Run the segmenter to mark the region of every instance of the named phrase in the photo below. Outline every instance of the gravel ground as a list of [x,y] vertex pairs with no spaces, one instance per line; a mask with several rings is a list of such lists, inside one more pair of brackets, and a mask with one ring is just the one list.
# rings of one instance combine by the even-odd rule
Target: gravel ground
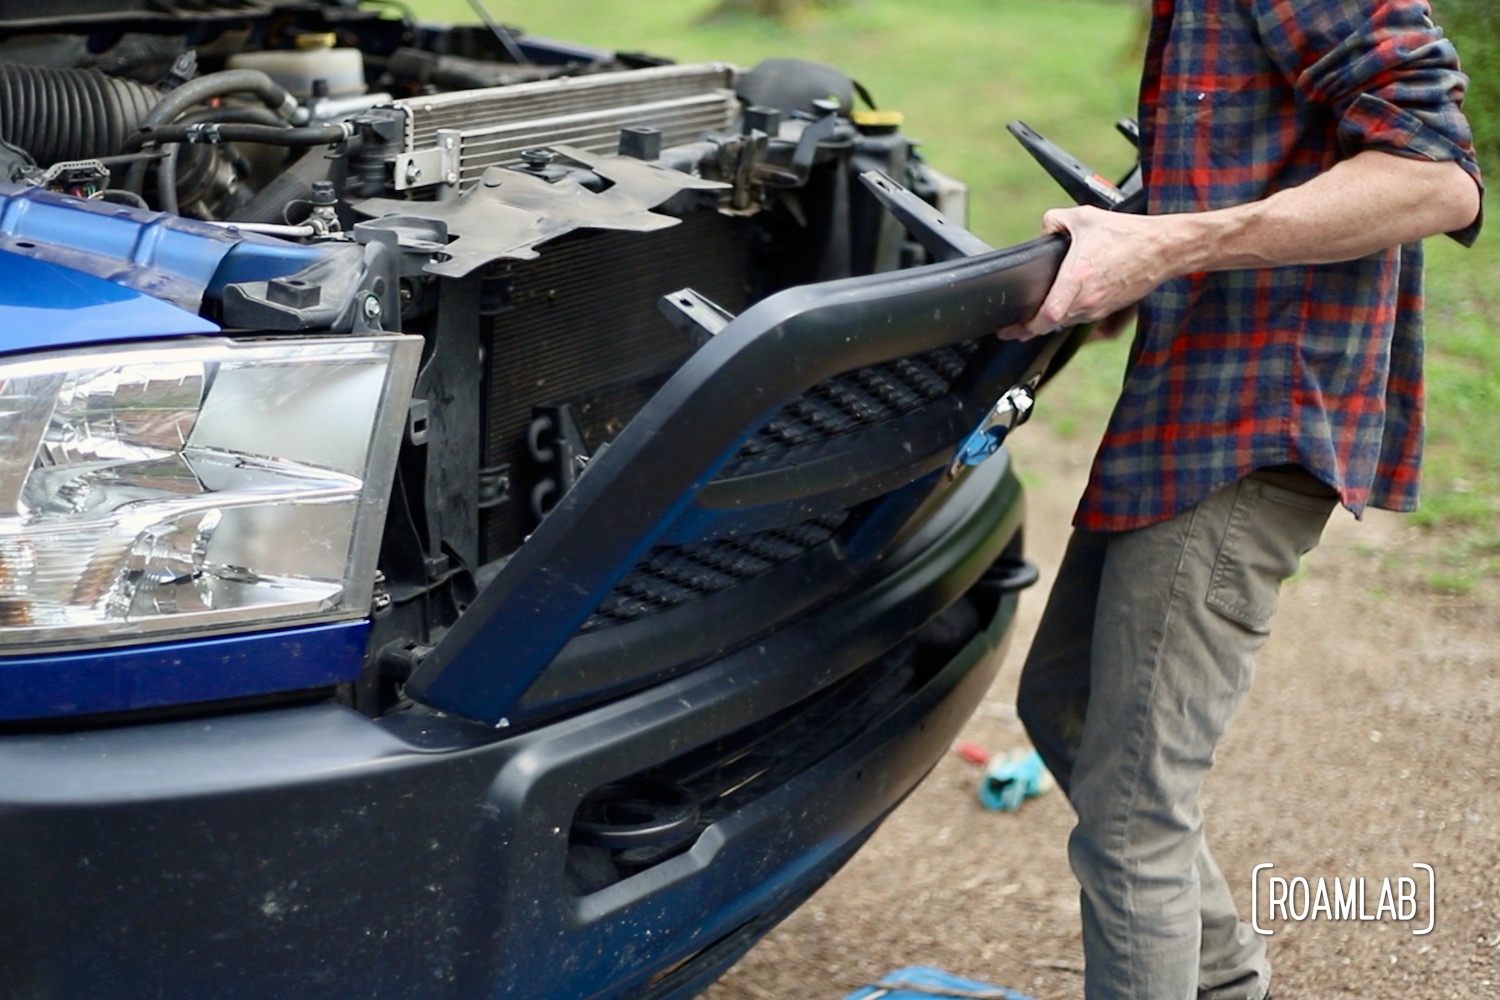
[[[1307,569],[1285,589],[1272,639],[1259,658],[1257,682],[1225,740],[1204,792],[1209,838],[1248,916],[1254,866],[1271,862],[1283,876],[1366,878],[1372,911],[1381,879],[1419,875],[1420,925],[1426,925],[1428,892],[1420,862],[1435,868],[1435,929],[1419,937],[1408,923],[1269,921],[1277,1000],[1352,998],[1500,998],[1500,596],[1492,584],[1464,597],[1438,596],[1423,588],[1409,558],[1431,542],[1395,516],[1373,512],[1362,525],[1339,511]],[[1017,814],[989,814],[976,803],[977,767],[950,754],[851,864],[705,995],[710,1000],[833,1000],[903,965],[932,965],[1049,1000],[1082,997],[1077,891],[1064,855],[1072,812],[1057,792],[1032,800]],[[1017,435],[1015,448],[1030,489],[1028,545],[1043,568],[1042,586],[1023,600],[1021,621],[994,688],[963,736],[996,752],[1027,745],[1012,705],[1016,679],[1086,474],[1090,441],[1061,441],[1039,422]]]

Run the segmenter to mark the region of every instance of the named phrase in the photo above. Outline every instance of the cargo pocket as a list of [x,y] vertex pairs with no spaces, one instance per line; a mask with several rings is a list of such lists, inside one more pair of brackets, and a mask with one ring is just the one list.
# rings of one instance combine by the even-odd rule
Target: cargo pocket
[[1282,583],[1297,571],[1301,557],[1317,545],[1328,518],[1337,501],[1331,497],[1309,495],[1266,482],[1253,476],[1241,480],[1210,580],[1207,602],[1216,612],[1250,630],[1264,635],[1275,612]]

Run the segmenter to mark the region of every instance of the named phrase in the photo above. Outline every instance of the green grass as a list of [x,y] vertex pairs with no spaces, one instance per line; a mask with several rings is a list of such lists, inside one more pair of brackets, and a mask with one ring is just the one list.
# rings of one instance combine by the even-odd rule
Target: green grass
[[1417,523],[1441,535],[1443,568],[1435,573],[1437,589],[1465,593],[1478,578],[1500,576],[1500,430],[1500,278],[1500,242],[1492,236],[1468,252],[1445,240],[1429,240],[1429,310],[1427,320],[1429,414],[1424,482],[1424,507],[1414,516]]
[[1500,11],[1493,0],[1441,0],[1437,16],[1459,49],[1464,70],[1470,77],[1467,110],[1474,126],[1475,138],[1483,160],[1492,164],[1500,160]]
[[[721,59],[748,66],[767,56],[796,56],[835,64],[866,85],[882,106],[902,110],[928,161],[972,185],[970,228],[997,246],[1035,236],[1042,211],[1065,200],[1060,191],[1005,132],[1005,122],[1021,118],[1109,176],[1124,173],[1134,155],[1111,123],[1134,112],[1139,13],[1135,4],[1094,0],[1054,0],[1041,4],[995,3],[991,0],[850,0],[836,7],[816,8],[788,27],[745,18],[700,23],[713,0],[634,0],[548,0],[544,3],[489,0],[496,16],[529,32],[624,50],[646,51],[680,60]],[[1430,586],[1464,594],[1484,577],[1500,577],[1500,308],[1500,237],[1492,236],[1470,252],[1442,239],[1429,241],[1429,421],[1424,507],[1415,520],[1431,532],[1436,553],[1425,570]],[[1095,433],[1118,388],[1125,350],[1124,340],[1083,351],[1037,412],[1063,435]],[[428,19],[474,22],[465,0],[417,0],[416,9]]]

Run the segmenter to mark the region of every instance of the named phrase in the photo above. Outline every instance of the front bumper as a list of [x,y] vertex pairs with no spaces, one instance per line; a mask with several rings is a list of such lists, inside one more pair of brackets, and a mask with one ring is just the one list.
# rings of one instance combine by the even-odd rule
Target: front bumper
[[565,877],[570,826],[588,793],[803,702],[912,641],[923,624],[977,584],[1020,529],[1020,490],[1002,460],[964,482],[961,491],[982,497],[903,565],[850,592],[840,602],[712,665],[608,705],[512,737],[430,713],[405,713],[377,723],[336,705],[320,705],[62,734],[0,737],[0,979],[12,995],[32,997],[650,997],[689,996],[799,900],[828,877],[936,762],[989,686],[1013,618],[1017,595],[1004,585],[992,597],[984,626],[966,645],[888,700],[868,725],[786,781],[710,824],[687,851],[599,891],[575,896]]

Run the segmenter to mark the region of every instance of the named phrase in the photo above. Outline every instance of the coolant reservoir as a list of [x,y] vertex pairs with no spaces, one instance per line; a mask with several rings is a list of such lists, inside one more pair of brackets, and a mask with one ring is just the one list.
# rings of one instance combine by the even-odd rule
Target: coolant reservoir
[[228,68],[261,70],[299,99],[313,97],[318,80],[326,81],[326,96],[337,97],[363,94],[366,89],[361,51],[355,48],[333,47],[337,37],[331,33],[298,35],[295,48],[242,53],[231,56],[227,62]]

